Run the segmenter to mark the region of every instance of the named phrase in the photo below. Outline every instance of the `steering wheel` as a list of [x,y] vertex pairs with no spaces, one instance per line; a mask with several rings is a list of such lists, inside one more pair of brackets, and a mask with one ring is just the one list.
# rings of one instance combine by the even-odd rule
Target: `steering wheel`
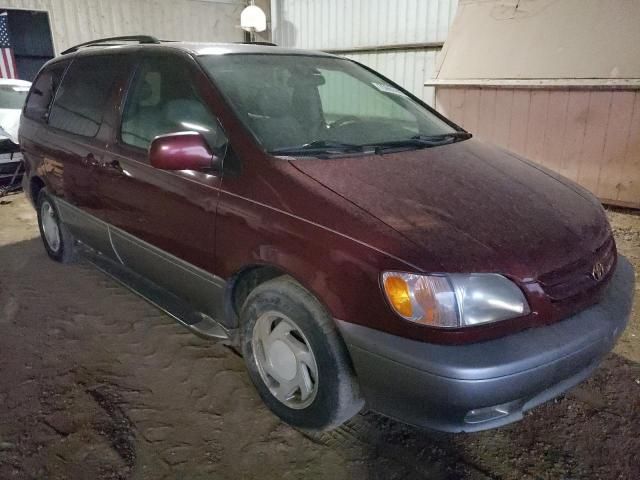
[[337,128],[353,123],[359,122],[360,118],[356,116],[352,115],[348,115],[339,118],[330,124],[331,129],[332,128]]

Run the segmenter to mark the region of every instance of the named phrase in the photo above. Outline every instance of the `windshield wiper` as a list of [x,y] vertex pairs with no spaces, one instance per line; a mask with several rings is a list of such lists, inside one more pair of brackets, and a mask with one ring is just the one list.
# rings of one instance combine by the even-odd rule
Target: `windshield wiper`
[[298,146],[282,147],[270,150],[270,153],[275,154],[308,155],[320,153],[349,153],[362,152],[364,149],[362,145],[347,143],[322,140],[318,140]]
[[418,140],[428,142],[436,142],[455,140],[465,140],[471,138],[472,134],[467,132],[457,131],[453,132],[435,135],[425,135],[419,134],[410,138],[413,140]]
[[465,132],[453,132],[437,135],[415,135],[406,139],[397,140],[368,144],[365,146],[373,147],[376,153],[383,153],[389,150],[412,148],[425,148],[443,145],[471,138],[472,134]]
[[282,147],[271,150],[269,153],[277,155],[329,155],[336,154],[369,152],[374,153],[383,153],[389,150],[412,148],[425,148],[442,145],[468,139],[472,136],[469,132],[454,132],[436,135],[415,135],[406,139],[360,145],[342,142],[323,140],[318,140],[298,146]]

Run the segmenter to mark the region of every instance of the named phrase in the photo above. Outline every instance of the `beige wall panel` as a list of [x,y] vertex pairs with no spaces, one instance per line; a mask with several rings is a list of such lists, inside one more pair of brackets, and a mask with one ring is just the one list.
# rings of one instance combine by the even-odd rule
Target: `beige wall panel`
[[480,98],[481,90],[478,88],[472,88],[462,92],[464,97],[462,122],[466,129],[472,132],[477,132],[478,126],[478,119],[480,112]]
[[621,203],[627,203],[636,204],[640,203],[640,92],[636,90],[633,106],[633,112],[631,121],[629,125],[629,133],[627,138],[626,145],[624,164],[620,174],[621,178],[621,187],[618,191],[618,196],[616,200]]
[[545,166],[585,186],[605,202],[640,208],[640,91],[631,90],[521,89],[506,88],[438,87],[436,94],[436,104],[439,110],[481,139],[495,143]]
[[528,127],[528,120],[531,103],[531,92],[528,90],[513,90],[512,113],[510,127],[509,140],[507,147],[513,151],[524,155],[526,146]]
[[484,138],[494,138],[495,125],[497,120],[496,113],[496,89],[480,89],[480,104],[481,120],[478,125],[477,130],[478,136]]
[[531,91],[531,98],[528,118],[525,123],[527,126],[524,156],[528,158],[544,165],[546,164],[544,157],[544,145],[546,129],[547,114],[549,102],[549,92],[542,90]]
[[619,79],[640,78],[640,0],[461,0],[441,57],[438,78],[446,80],[463,79],[536,79],[581,78],[585,79],[604,78]]
[[448,118],[455,121],[451,113],[451,95],[453,91],[452,89],[443,89],[437,99],[437,106],[435,103],[434,106],[438,111]]
[[597,194],[602,197],[610,197],[615,192],[614,200],[618,198],[624,182],[621,176],[624,167],[626,151],[636,92],[630,91],[625,91],[612,95],[607,125],[602,161],[600,168]]
[[608,91],[592,91],[590,97],[585,135],[582,152],[582,159],[578,174],[578,182],[596,194],[600,168],[603,161],[603,156],[610,105],[611,105],[612,93]]
[[574,179],[578,178],[579,169],[583,159],[582,155],[586,129],[590,95],[589,91],[572,90],[568,92],[567,117],[566,117],[568,125],[565,130],[563,142],[564,146],[563,155],[563,162],[558,171],[569,178]]
[[462,125],[464,122],[465,105],[466,107],[465,101],[466,89],[450,89],[450,115],[453,120],[458,123]]
[[512,89],[504,91],[495,89],[493,94],[495,98],[495,125],[493,135],[496,143],[503,146],[509,145],[510,130],[512,115],[514,92]]
[[569,96],[567,91],[554,90],[548,92],[548,106],[545,117],[545,131],[544,142],[540,160],[545,165],[563,174],[566,169],[566,162],[564,156],[565,137],[567,126],[567,122],[568,104]]

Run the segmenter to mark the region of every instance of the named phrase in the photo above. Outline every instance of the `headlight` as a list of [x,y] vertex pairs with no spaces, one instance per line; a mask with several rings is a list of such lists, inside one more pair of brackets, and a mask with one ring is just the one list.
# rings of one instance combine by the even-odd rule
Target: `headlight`
[[521,290],[512,282],[503,276],[496,274],[468,274],[424,275],[399,272],[385,272],[382,276],[383,289],[393,309],[406,320],[437,327],[454,328],[484,324],[521,316],[531,313],[528,304]]

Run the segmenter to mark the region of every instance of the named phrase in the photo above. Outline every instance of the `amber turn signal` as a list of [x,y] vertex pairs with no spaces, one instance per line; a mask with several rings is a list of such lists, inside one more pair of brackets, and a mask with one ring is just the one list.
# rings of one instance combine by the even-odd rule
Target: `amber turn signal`
[[445,276],[433,276],[390,271],[392,272],[384,272],[382,276],[385,294],[394,310],[402,317],[413,322],[431,326],[450,327],[458,326],[457,312],[456,308],[455,297],[450,284]]
[[413,315],[413,309],[408,285],[405,280],[397,276],[387,276],[384,279],[384,287],[386,295],[395,310],[401,315],[410,319]]

